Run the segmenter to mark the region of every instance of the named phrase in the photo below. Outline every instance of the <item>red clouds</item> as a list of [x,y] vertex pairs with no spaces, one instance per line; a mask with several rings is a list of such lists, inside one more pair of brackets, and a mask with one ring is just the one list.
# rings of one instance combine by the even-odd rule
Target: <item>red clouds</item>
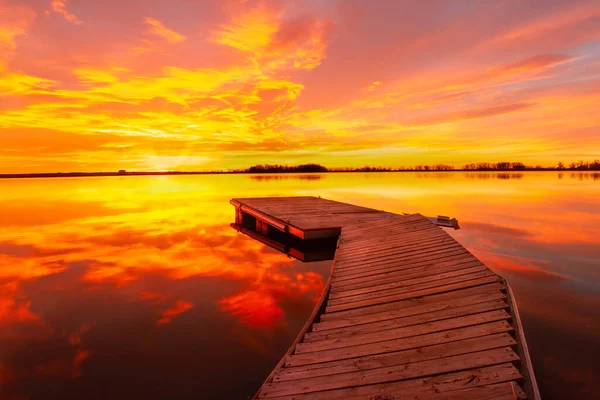
[[221,299],[220,303],[222,310],[230,313],[238,317],[244,323],[259,328],[271,328],[277,324],[284,316],[284,312],[278,305],[276,299],[268,293],[260,291],[247,291],[228,298]]
[[178,300],[173,306],[165,310],[161,314],[161,318],[157,321],[157,325],[163,325],[169,323],[172,319],[190,309],[194,306],[190,303],[182,300]]

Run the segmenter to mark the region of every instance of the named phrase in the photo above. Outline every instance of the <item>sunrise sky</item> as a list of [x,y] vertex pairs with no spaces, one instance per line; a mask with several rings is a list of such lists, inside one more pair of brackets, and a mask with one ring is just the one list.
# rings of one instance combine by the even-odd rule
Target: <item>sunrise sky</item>
[[329,167],[376,165],[397,167],[429,163],[444,163],[459,166],[469,162],[510,160],[543,165],[597,158],[600,152],[600,5],[599,1],[513,0],[496,1],[304,0],[287,1],[201,0],[0,0],[0,173],[76,171],[229,169],[261,163],[321,163]]

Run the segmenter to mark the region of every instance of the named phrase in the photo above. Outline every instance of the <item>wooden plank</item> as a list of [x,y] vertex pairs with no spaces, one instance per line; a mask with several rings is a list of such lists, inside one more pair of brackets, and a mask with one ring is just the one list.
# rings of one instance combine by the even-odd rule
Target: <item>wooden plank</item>
[[[376,247],[374,246],[366,246],[365,249],[356,249],[352,248],[352,251],[340,252],[339,257],[340,262],[354,262],[358,263],[366,259],[371,259],[375,256],[390,254],[400,254],[403,252],[410,252],[426,246],[431,247],[441,247],[450,244],[455,244],[457,243],[446,238],[435,238],[428,235],[422,239],[413,241],[408,241],[396,242],[389,237],[386,237],[386,242]],[[380,239],[378,243],[382,243]]]
[[360,224],[354,224],[344,227],[346,240],[348,243],[354,240],[361,241],[372,240],[372,235],[379,235],[383,233],[395,233],[403,231],[405,229],[411,229],[416,226],[425,226],[433,230],[438,228],[424,217],[419,215],[403,216],[398,216],[394,214],[386,213],[377,214],[377,219],[368,224],[358,225]]
[[477,260],[475,257],[460,249],[447,252],[441,252],[434,254],[409,259],[399,260],[394,258],[383,260],[377,260],[376,262],[370,263],[362,268],[359,267],[352,271],[334,271],[334,276],[338,279],[349,279],[373,275],[379,273],[383,273],[397,270],[404,269],[431,264],[443,263],[449,261],[453,261],[458,259],[463,260]]
[[393,235],[397,237],[401,233],[406,235],[407,240],[416,240],[427,235],[438,235],[440,228],[418,223],[420,224],[413,224],[399,228],[390,227],[383,229],[377,229],[373,232],[362,232],[360,236],[353,238],[345,235],[344,245],[348,246],[352,245],[353,246],[358,244],[363,245],[367,244],[366,237],[374,243],[378,240],[384,240]]
[[332,283],[331,293],[337,293],[337,292],[378,285],[389,283],[416,278],[423,277],[471,268],[484,265],[478,261],[468,261],[463,263],[450,263],[439,267],[425,266],[417,267],[405,270],[401,270],[396,272],[390,273],[384,277],[364,277],[356,279],[354,282],[342,281]]
[[408,364],[402,369],[392,367],[380,368],[376,370],[363,371],[340,374],[334,380],[327,376],[311,378],[268,384],[263,387],[259,398],[306,393],[363,385],[374,384],[421,377],[450,372],[458,370],[481,367],[519,360],[516,353],[509,347],[501,348],[448,357],[441,359],[429,360]]
[[356,248],[353,245],[347,252],[340,252],[340,261],[361,261],[366,258],[370,258],[374,255],[390,254],[389,253],[414,250],[419,248],[419,246],[428,247],[440,247],[449,244],[460,244],[452,238],[448,236],[440,237],[434,236],[430,234],[424,236],[418,240],[406,240],[404,233],[403,235],[398,235],[398,240],[394,240],[386,235],[386,240],[383,244],[379,239],[376,245],[369,245],[362,249]]
[[357,358],[298,367],[283,368],[274,375],[273,382],[278,382],[339,374],[393,366],[400,366],[414,362],[437,359],[445,357],[510,346],[517,343],[509,333],[503,333],[430,346]]
[[491,275],[491,276],[459,282],[442,286],[437,286],[420,290],[389,295],[387,296],[367,299],[358,301],[354,301],[350,303],[343,303],[335,305],[327,306],[326,313],[346,310],[354,308],[364,307],[373,305],[411,298],[452,291],[459,289],[482,285],[497,282],[501,279],[496,275]]
[[476,304],[472,304],[460,307],[455,307],[449,308],[454,305],[447,304],[448,308],[437,311],[405,317],[372,322],[361,323],[353,326],[349,326],[320,331],[310,332],[305,335],[304,342],[345,337],[371,332],[380,332],[384,330],[403,327],[459,317],[495,310],[508,308],[508,304],[502,299],[497,299]]
[[[276,396],[277,400],[387,400],[391,399],[402,400],[413,399],[411,400],[430,399],[432,395],[460,393],[459,390],[481,387],[502,383],[507,383],[521,378],[520,373],[510,362],[497,365],[444,374],[394,382],[346,388],[286,396]],[[478,396],[477,400],[489,399],[489,396]]]
[[368,251],[379,248],[383,248],[390,243],[399,243],[411,244],[424,239],[435,241],[447,240],[450,237],[438,228],[433,228],[420,223],[414,223],[401,229],[389,229],[383,232],[379,229],[373,231],[377,233],[362,232],[362,236],[350,240],[345,234],[343,242],[346,254],[357,254],[364,251]]
[[343,311],[323,313],[320,317],[320,321],[329,321],[390,311],[410,307],[427,304],[432,304],[448,300],[453,300],[467,297],[479,294],[495,294],[505,289],[505,286],[499,282],[466,288],[461,288],[457,290],[436,294],[425,295],[422,297],[416,296],[387,303],[379,304],[367,307],[356,309],[351,309]]
[[[468,255],[461,253],[448,255],[438,258],[399,263],[394,260],[383,263],[375,268],[362,270],[358,269],[353,274],[341,275],[334,272],[336,283],[345,281],[358,280],[362,280],[370,278],[377,279],[385,277],[390,274],[397,273],[401,271],[410,272],[411,269],[426,267],[432,268],[443,267],[445,266],[478,261],[477,259]],[[353,282],[344,282],[344,284],[349,283]]]
[[459,244],[455,242],[448,242],[443,244],[436,243],[428,244],[419,244],[407,249],[403,248],[397,249],[392,248],[387,251],[383,251],[372,253],[368,253],[363,256],[351,259],[345,258],[340,260],[339,269],[335,272],[342,272],[349,268],[355,268],[359,266],[365,266],[370,264],[377,263],[383,260],[394,259],[400,261],[418,256],[423,256],[435,254],[439,252],[448,252],[458,250],[463,250],[466,254],[466,250]]
[[[361,251],[369,251],[373,246],[378,247],[388,243],[403,244],[410,244],[418,241],[427,239],[432,240],[441,240],[453,238],[439,228],[421,221],[407,223],[399,223],[384,227],[378,227],[368,232],[360,231],[354,238],[346,234],[348,230],[344,227],[345,234],[342,242],[345,246],[345,251],[351,253],[357,253]],[[375,225],[377,221],[373,221],[362,225]]]
[[[379,269],[379,265],[386,262],[392,261],[399,265],[412,262],[436,259],[441,259],[447,256],[461,254],[469,255],[469,253],[463,248],[459,246],[455,246],[451,248],[439,248],[423,253],[417,253],[409,255],[403,257],[394,255],[390,256],[372,258],[368,261],[360,263],[360,267],[362,271],[370,271]],[[335,271],[336,275],[343,276],[354,274],[356,270],[345,271],[343,267]],[[349,266],[350,262],[345,264],[341,264],[345,267]]]
[[447,278],[451,278],[481,272],[493,273],[486,267],[484,266],[475,266],[466,268],[456,269],[447,272],[431,271],[426,275],[418,276],[413,276],[406,279],[397,280],[393,282],[386,283],[372,284],[357,288],[338,289],[330,294],[330,299],[336,299],[383,290],[412,286],[413,285],[428,282],[443,280]]
[[392,229],[393,230],[402,229],[408,227],[412,224],[423,224],[435,228],[435,225],[422,216],[417,214],[402,216],[394,214],[382,212],[377,220],[368,225],[364,225],[353,224],[344,228],[346,233],[345,236],[348,241],[358,238],[363,238],[364,241],[365,234],[376,233]]
[[471,262],[481,262],[474,257],[462,254],[454,256],[448,256],[440,260],[435,260],[421,261],[413,263],[408,263],[400,265],[395,261],[387,264],[382,265],[380,270],[374,271],[369,271],[345,277],[336,276],[336,280],[335,284],[348,284],[352,283],[352,280],[377,279],[392,276],[401,272],[403,273],[416,268],[435,268]]
[[426,346],[476,337],[512,331],[513,327],[505,320],[499,321],[440,332],[391,340],[374,344],[366,344],[354,346],[351,348],[343,348],[300,354],[291,354],[285,361],[284,367],[312,364],[378,354]]
[[347,240],[367,240],[371,239],[371,234],[377,234],[389,232],[397,232],[403,229],[409,229],[414,226],[426,226],[434,230],[441,230],[439,228],[425,217],[418,214],[400,216],[396,214],[383,212],[379,215],[377,219],[368,224],[358,225],[360,224],[352,224],[345,228]]
[[389,311],[385,311],[351,317],[328,320],[321,322],[314,323],[311,328],[312,333],[327,331],[345,327],[351,327],[369,323],[389,320],[442,311],[454,312],[452,310],[466,306],[471,306],[492,301],[505,299],[505,295],[499,292],[493,293],[479,294],[455,299],[451,302],[436,302],[403,307],[394,308]]
[[351,349],[351,346],[355,346],[414,336],[419,336],[427,334],[461,328],[474,325],[478,325],[496,321],[508,320],[510,316],[505,310],[495,310],[493,311],[485,312],[461,317],[448,319],[404,327],[394,328],[381,331],[374,331],[366,333],[360,332],[354,336],[298,343],[296,347],[295,354],[300,354],[319,351],[346,348]]
[[[477,271],[466,274],[431,280],[429,279],[423,282],[406,285],[393,285],[389,288],[372,291],[365,289],[359,289],[348,292],[360,292],[344,296],[342,292],[333,297],[331,295],[327,304],[332,306],[345,303],[351,303],[398,294],[411,292],[440,286],[444,286],[465,281],[493,276],[498,280],[502,279],[488,269],[484,268]],[[386,284],[387,287],[392,284]]]

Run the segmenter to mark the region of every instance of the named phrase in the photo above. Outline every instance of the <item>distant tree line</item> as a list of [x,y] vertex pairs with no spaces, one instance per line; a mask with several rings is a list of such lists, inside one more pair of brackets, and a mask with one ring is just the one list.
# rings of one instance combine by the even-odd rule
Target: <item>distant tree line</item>
[[[600,160],[595,160],[592,162],[588,162],[580,161],[575,163],[571,163],[568,168],[568,169],[573,170],[592,170],[596,171],[600,170]],[[558,169],[565,169],[561,162],[559,165]]]
[[266,165],[261,164],[250,167],[240,172],[255,173],[295,173],[300,172],[305,173],[328,172],[328,168],[318,164],[311,163],[307,164],[303,164],[294,166],[290,166],[275,164],[271,165],[265,164]]
[[573,162],[567,167],[560,161],[556,166],[548,167],[544,167],[540,165],[533,166],[525,164],[521,162],[509,162],[487,163],[474,163],[468,164],[463,167],[463,170],[472,171],[510,171],[517,170],[515,171],[534,170],[591,170],[595,171],[600,170],[600,160],[593,160],[595,161],[587,162],[583,161]]
[[448,165],[442,164],[438,164],[436,165],[418,165],[414,167],[415,172],[416,171],[451,171],[455,170],[455,167]]
[[122,169],[117,172],[70,172],[11,174],[0,174],[0,178],[29,178],[62,177],[109,176],[148,175],[174,175],[251,173],[255,174],[272,173],[314,173],[337,172],[379,172],[428,171],[527,171],[531,170],[552,171],[563,171],[567,170],[576,171],[600,171],[600,160],[572,162],[567,166],[561,162],[551,167],[544,167],[540,165],[532,166],[519,162],[504,162],[492,163],[486,162],[466,164],[461,168],[456,168],[450,165],[441,164],[429,165],[417,165],[413,167],[401,167],[397,168],[368,166],[351,168],[328,168],[319,164],[311,163],[292,166],[275,164],[259,164],[245,169],[200,171],[127,171]]
[[485,162],[467,164],[460,168],[445,164],[423,165],[417,165],[413,167],[402,167],[398,168],[365,166],[364,167],[328,168],[322,165],[313,163],[291,166],[275,164],[260,164],[244,169],[233,170],[232,173],[312,173],[335,172],[389,172],[412,171],[517,171],[540,170],[565,170],[596,171],[600,170],[600,160],[596,160],[590,162],[580,161],[571,163],[567,166],[560,161],[556,166],[548,167],[527,165],[521,162],[507,162],[509,161],[495,163]]

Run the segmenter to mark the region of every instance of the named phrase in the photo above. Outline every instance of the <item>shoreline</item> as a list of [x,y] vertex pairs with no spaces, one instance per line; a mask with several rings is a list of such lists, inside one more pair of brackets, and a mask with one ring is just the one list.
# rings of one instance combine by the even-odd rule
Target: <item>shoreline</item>
[[548,172],[571,173],[575,172],[580,173],[600,173],[600,171],[592,170],[562,169],[555,169],[545,168],[543,169],[503,170],[467,170],[463,169],[447,170],[385,170],[381,171],[339,170],[335,170],[316,172],[305,171],[259,172],[237,171],[159,171],[145,172],[141,171],[123,172],[78,172],[56,173],[7,174],[0,174],[0,179],[53,178],[86,177],[108,177],[131,176],[159,176],[182,175],[292,175],[309,174],[316,175],[321,174],[344,173],[442,173],[454,173],[458,172],[475,173],[488,173],[519,174],[527,172]]

